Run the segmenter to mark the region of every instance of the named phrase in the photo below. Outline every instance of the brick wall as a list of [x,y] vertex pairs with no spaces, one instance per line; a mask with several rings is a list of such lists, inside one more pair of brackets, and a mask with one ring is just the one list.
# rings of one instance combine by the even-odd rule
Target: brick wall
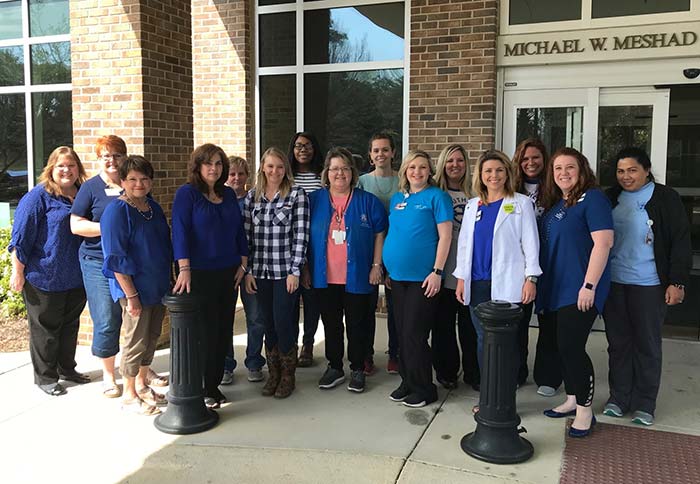
[[[70,3],[71,21],[71,47],[73,98],[73,126],[74,146],[92,176],[100,170],[92,148],[97,137],[107,134],[115,134],[125,139],[130,153],[142,154],[152,162],[156,171],[153,190],[154,197],[169,214],[175,189],[185,181],[186,164],[193,147],[191,19],[190,1],[85,0]],[[81,320],[79,342],[84,345],[91,341],[92,327],[86,310]],[[168,327],[166,323],[163,333],[167,335]]]
[[254,107],[253,88],[254,56],[252,48],[251,27],[253,2],[244,0],[192,0],[193,61],[194,144],[199,145],[209,142],[220,145],[229,156],[236,155],[246,158],[252,167],[255,135],[253,121]]
[[447,143],[460,143],[464,145],[472,163],[482,150],[494,147],[495,137],[496,88],[496,68],[495,63],[498,1],[487,1],[413,0],[411,4],[410,89],[409,122],[409,147],[425,149],[436,156]]

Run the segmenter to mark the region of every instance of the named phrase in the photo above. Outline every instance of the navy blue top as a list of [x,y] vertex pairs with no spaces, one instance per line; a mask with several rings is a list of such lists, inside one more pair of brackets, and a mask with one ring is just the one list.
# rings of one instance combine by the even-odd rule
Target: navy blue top
[[472,268],[472,281],[487,281],[492,279],[492,266],[493,242],[495,223],[498,214],[503,201],[502,199],[487,205],[479,202],[475,219]]
[[[375,195],[355,187],[344,215],[347,247],[347,272],[345,288],[347,293],[367,294],[373,291],[374,286],[369,283],[369,274],[373,263],[375,235],[387,229],[387,215],[382,203]],[[330,194],[327,188],[313,192],[310,196],[311,220],[308,258],[310,262],[313,288],[324,288],[328,287],[327,276],[327,246],[330,223],[335,213],[330,201]]]
[[114,302],[126,296],[115,277],[114,272],[131,276],[143,306],[160,304],[162,297],[169,291],[172,259],[172,251],[170,241],[170,233],[167,221],[161,207],[155,201],[148,199],[153,213],[152,219],[148,220],[136,209],[118,198],[105,209],[100,222],[104,260],[102,272],[109,280],[110,291]]
[[[614,228],[610,201],[599,189],[590,189],[583,194],[576,204],[571,207],[564,207],[564,199],[558,202],[544,214],[540,221],[540,265],[543,273],[538,282],[536,304],[537,311],[550,312],[577,303],[579,291],[586,281],[584,280],[593,246],[592,232]],[[595,308],[601,313],[610,288],[610,269],[608,263],[595,289]]]
[[[121,194],[121,189],[110,188],[98,174],[82,184],[71,209],[71,214],[82,217],[94,222],[100,222],[103,213],[106,207]],[[99,237],[85,237],[80,248],[80,255],[87,255],[94,258],[102,259],[102,253],[101,238]]]
[[236,195],[233,189],[225,187],[223,201],[218,204],[210,202],[196,187],[186,183],[176,191],[172,212],[172,232],[174,255],[175,260],[189,259],[191,268],[197,270],[219,270],[234,267],[241,263],[241,256],[248,256],[248,246],[244,229],[243,220]]
[[78,254],[81,238],[71,233],[70,226],[71,201],[63,197],[54,197],[45,190],[43,184],[39,184],[21,198],[16,210],[9,247],[9,251],[15,250],[18,260],[25,265],[25,279],[33,286],[41,290],[51,292],[65,291],[83,286]]

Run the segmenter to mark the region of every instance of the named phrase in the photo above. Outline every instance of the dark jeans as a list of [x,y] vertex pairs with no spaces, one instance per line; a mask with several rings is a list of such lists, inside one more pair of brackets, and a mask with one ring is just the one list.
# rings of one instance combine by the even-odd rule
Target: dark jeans
[[297,346],[298,332],[298,326],[295,322],[295,314],[299,315],[295,305],[298,299],[298,290],[291,294],[287,292],[286,279],[273,280],[257,278],[257,299],[265,329],[265,348],[271,349],[277,346],[280,352],[285,354]]
[[610,292],[604,310],[606,333],[608,339],[610,402],[618,405],[624,412],[640,410],[654,415],[662,370],[662,345],[661,330],[666,313],[665,291],[662,286],[643,286],[612,283]]
[[486,280],[484,281],[471,281],[471,291],[469,308],[471,316],[471,320],[477,336],[477,356],[479,368],[483,368],[483,325],[476,313],[475,310],[478,305],[484,302],[491,300],[491,280]]
[[[345,285],[329,284],[327,288],[315,289],[320,303],[321,315],[325,333],[325,352],[330,367],[339,370],[343,370],[344,340],[344,332],[347,332],[348,346],[348,356],[351,370],[363,370],[368,336],[366,316],[370,300],[370,294],[353,294],[345,291]],[[345,326],[343,322],[343,315],[345,319]]]
[[[262,350],[264,334],[264,325],[255,294],[250,294],[245,290],[244,284],[240,284],[240,294],[246,319],[247,338],[246,355],[244,363],[246,368],[252,370],[259,370],[265,365],[266,361],[262,354]],[[224,367],[225,371],[231,372],[236,368],[237,363],[234,357],[234,350],[232,344],[225,358],[225,363]]]
[[200,346],[203,365],[202,365],[205,396],[218,396],[218,387],[223,376],[225,356],[232,343],[233,320],[235,315],[235,279],[236,267],[219,270],[192,270],[191,277],[192,292],[198,300],[200,325]]
[[410,393],[414,393],[427,400],[434,401],[437,397],[437,390],[432,381],[432,359],[431,350],[428,340],[430,333],[433,328],[439,302],[438,297],[427,298],[420,282],[398,281],[391,279],[395,307],[395,319],[399,342],[399,369],[402,379],[402,383]]
[[544,313],[537,316],[539,329],[533,373],[535,383],[539,386],[547,386],[557,389],[563,381],[562,364],[557,345],[557,331],[558,331],[553,313]]
[[301,307],[301,301],[303,298],[303,312],[304,316],[303,320],[304,330],[302,340],[303,345],[314,345],[314,337],[318,327],[318,323],[320,315],[320,311],[318,297],[316,289],[300,286],[295,301],[294,312],[295,318],[294,322],[295,328],[296,339],[298,339],[299,327],[299,322]]
[[455,290],[443,287],[438,295],[439,303],[437,315],[432,333],[431,344],[433,352],[433,365],[438,381],[457,381],[460,365],[460,350],[457,343],[457,327],[459,331],[459,345],[462,351],[461,363],[463,370],[463,378],[466,384],[480,384],[479,369],[477,355],[477,339],[476,332],[472,323],[469,308],[458,301],[455,296]]
[[561,359],[566,395],[576,395],[577,405],[590,406],[593,400],[594,392],[594,371],[592,363],[586,351],[586,343],[597,314],[596,308],[594,307],[585,312],[580,312],[575,304],[559,308],[552,314],[555,321],[557,337],[557,345]]
[[[394,319],[393,297],[391,289],[385,287],[385,294],[387,306],[387,320],[388,346],[389,358],[393,360],[398,360],[398,337],[396,333],[396,327]],[[376,331],[376,310],[378,303],[379,286],[375,286],[373,291],[370,295],[369,307],[367,314],[368,341],[367,358],[373,357],[374,353],[374,343]]]
[[80,315],[86,304],[86,295],[83,287],[59,292],[47,292],[41,290],[24,281],[23,296],[26,307],[30,334],[30,354],[34,371],[34,382],[39,385],[49,384],[57,382],[59,378],[59,373],[66,374],[73,372],[76,366],[75,356]]

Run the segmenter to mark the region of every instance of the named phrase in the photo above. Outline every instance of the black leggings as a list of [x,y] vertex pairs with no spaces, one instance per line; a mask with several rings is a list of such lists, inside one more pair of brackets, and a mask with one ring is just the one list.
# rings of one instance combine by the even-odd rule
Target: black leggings
[[586,343],[597,314],[596,308],[594,307],[585,312],[580,312],[575,304],[559,308],[552,314],[555,321],[558,348],[561,360],[566,394],[576,396],[577,405],[589,407],[592,403],[594,392],[594,369],[590,358],[586,352]]

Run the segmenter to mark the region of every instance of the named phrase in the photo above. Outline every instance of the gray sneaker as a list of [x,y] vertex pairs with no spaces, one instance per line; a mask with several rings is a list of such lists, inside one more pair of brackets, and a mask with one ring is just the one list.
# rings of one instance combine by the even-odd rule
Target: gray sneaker
[[249,382],[260,382],[264,380],[264,378],[263,373],[261,369],[248,369],[248,373],[247,378]]
[[223,385],[231,385],[233,382],[233,373],[229,371],[224,371],[224,373],[220,384]]
[[642,411],[635,411],[633,416],[632,423],[638,424],[646,426],[650,426],[654,424],[654,417],[652,414]]
[[610,417],[617,417],[617,418],[621,417],[625,414],[624,413],[620,407],[616,404],[610,402],[605,405],[604,409],[603,414]]
[[365,385],[365,374],[363,370],[354,370],[351,374],[351,379],[347,387],[349,391],[360,393],[364,391]]
[[343,371],[332,368],[329,366],[319,381],[318,386],[322,389],[330,389],[335,387],[342,383],[345,379],[345,375]]
[[553,387],[544,385],[540,385],[537,390],[537,394],[547,397],[551,397],[557,394],[557,389]]

